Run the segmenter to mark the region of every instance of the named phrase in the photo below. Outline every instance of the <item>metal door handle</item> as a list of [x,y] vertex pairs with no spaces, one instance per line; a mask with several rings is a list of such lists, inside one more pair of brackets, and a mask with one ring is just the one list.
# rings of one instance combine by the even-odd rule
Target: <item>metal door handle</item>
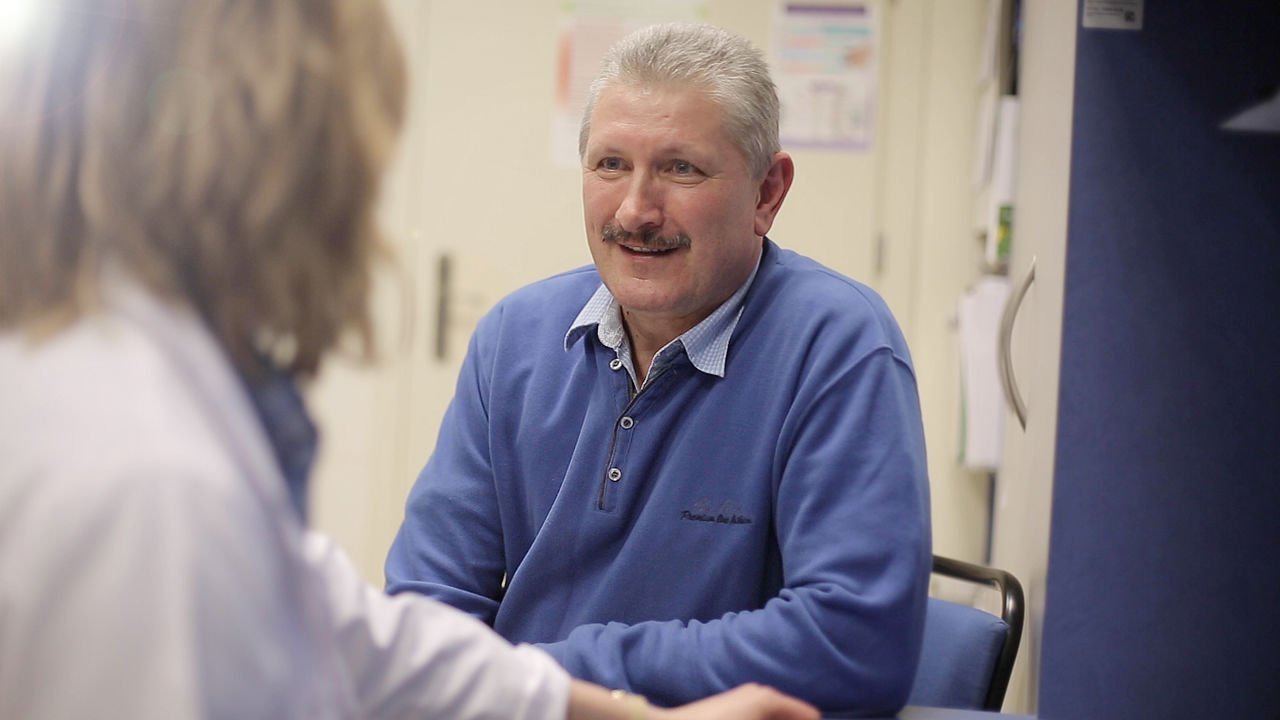
[[1006,400],[1017,418],[1022,429],[1026,430],[1026,407],[1017,384],[1012,364],[1011,347],[1011,339],[1014,322],[1023,300],[1035,278],[1035,257],[1033,256],[1028,270],[1023,280],[1008,298],[1003,309],[998,338],[998,352],[997,357],[999,374]]
[[448,357],[448,339],[450,331],[450,322],[453,309],[451,303],[453,287],[452,257],[447,253],[443,253],[438,256],[437,265],[436,323],[434,343],[435,357],[440,361],[446,361]]

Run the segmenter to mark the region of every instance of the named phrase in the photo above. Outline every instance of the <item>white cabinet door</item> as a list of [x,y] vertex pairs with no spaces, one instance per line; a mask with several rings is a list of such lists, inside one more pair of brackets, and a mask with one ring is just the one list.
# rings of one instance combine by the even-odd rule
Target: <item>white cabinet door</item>
[[993,542],[993,564],[1011,572],[1023,582],[1029,609],[1022,644],[1004,708],[1009,712],[1031,712],[1035,710],[1048,554],[1062,321],[1077,3],[1060,0],[1024,0],[1018,92],[1020,103],[1019,153],[1010,278],[1015,291],[1034,263],[1034,278],[1014,319],[1010,346],[1013,376],[1025,403],[1025,429],[1012,411],[1006,415],[1003,465],[998,477]]

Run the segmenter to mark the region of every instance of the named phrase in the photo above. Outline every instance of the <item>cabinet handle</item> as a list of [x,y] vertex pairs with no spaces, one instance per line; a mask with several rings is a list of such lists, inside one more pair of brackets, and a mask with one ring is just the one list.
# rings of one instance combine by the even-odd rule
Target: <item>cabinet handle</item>
[[1033,256],[1028,270],[1024,278],[1013,293],[1009,296],[1003,309],[998,336],[998,370],[1007,403],[1015,414],[1022,429],[1026,430],[1026,407],[1018,387],[1012,364],[1011,347],[1011,338],[1015,319],[1025,296],[1035,278],[1035,257]]

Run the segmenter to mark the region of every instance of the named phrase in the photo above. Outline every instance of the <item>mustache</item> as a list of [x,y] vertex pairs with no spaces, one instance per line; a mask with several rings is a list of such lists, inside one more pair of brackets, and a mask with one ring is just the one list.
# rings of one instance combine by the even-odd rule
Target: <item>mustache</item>
[[644,246],[661,250],[690,248],[691,244],[691,238],[683,233],[678,233],[672,236],[662,235],[658,229],[650,228],[636,232],[626,231],[611,223],[605,225],[601,231],[601,239],[606,242],[616,242],[634,239],[639,240]]

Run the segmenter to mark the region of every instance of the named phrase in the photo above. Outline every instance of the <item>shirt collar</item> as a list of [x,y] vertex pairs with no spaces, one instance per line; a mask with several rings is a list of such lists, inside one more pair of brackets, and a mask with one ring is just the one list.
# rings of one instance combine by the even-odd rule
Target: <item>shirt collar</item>
[[[750,275],[734,293],[713,312],[692,328],[676,338],[667,347],[680,343],[694,368],[705,373],[724,378],[727,353],[730,339],[743,310],[743,300],[754,280],[764,255],[762,250]],[[621,306],[602,282],[574,320],[565,336],[564,347],[566,351],[594,326],[601,343],[614,350],[629,349],[621,314]]]

